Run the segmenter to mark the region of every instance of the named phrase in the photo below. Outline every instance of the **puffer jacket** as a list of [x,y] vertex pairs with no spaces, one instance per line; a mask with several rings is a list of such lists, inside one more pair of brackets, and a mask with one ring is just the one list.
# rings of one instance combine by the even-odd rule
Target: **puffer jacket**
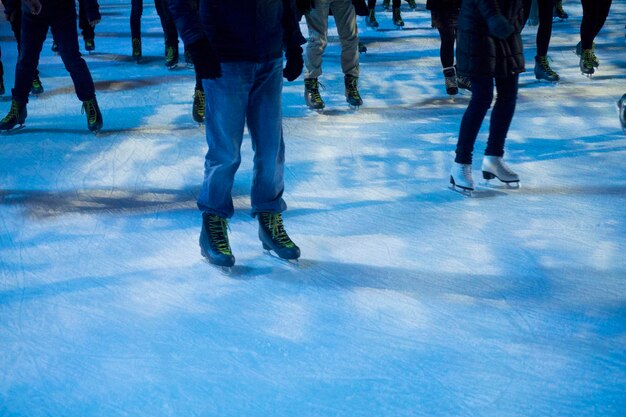
[[293,47],[298,47],[306,42],[300,30],[296,14],[295,0],[199,0],[199,10],[194,9],[189,0],[170,0],[169,7],[181,37],[187,46],[204,38],[208,39],[221,62],[234,62],[239,61],[262,62],[282,57],[283,50]]
[[505,77],[520,73],[525,71],[525,66],[522,41],[520,33],[522,28],[523,16],[522,0],[463,0],[458,21],[457,34],[457,47],[456,52],[458,73],[465,76],[478,76]]

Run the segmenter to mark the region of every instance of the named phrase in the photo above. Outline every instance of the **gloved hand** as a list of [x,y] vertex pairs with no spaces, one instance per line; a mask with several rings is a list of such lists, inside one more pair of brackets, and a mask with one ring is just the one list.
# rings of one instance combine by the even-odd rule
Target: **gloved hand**
[[496,37],[500,39],[506,39],[514,32],[514,28],[504,16],[498,14],[487,21],[488,27],[491,34]]
[[220,78],[222,74],[221,71],[221,66],[218,58],[208,39],[204,38],[187,46],[187,49],[190,54],[196,70],[201,79],[213,79]]
[[299,46],[288,48],[285,53],[286,61],[286,65],[283,71],[283,77],[289,81],[293,81],[299,77],[302,72],[304,63],[303,62],[303,55],[302,57],[303,49]]

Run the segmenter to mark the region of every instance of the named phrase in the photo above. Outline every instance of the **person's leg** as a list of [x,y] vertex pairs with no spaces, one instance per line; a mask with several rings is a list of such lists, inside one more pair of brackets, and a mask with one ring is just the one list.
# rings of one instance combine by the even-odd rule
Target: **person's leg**
[[252,214],[262,212],[280,213],[286,209],[286,205],[282,198],[284,187],[283,175],[284,169],[284,156],[285,152],[282,127],[282,58],[257,65],[254,84],[250,92],[247,110],[247,125],[250,133],[254,155],[254,164],[251,196]]
[[[20,51],[16,66],[14,87],[12,97],[19,103],[28,103],[28,95],[31,89],[33,80],[37,72],[37,67],[40,55],[49,27],[47,20],[36,17],[29,13],[23,13],[21,21],[21,37]],[[73,24],[76,25],[75,19]]]
[[332,0],[331,5],[341,45],[341,64],[343,73],[350,76],[359,77],[358,31],[357,30],[355,10],[350,0]]
[[472,96],[461,121],[459,136],[457,144],[455,162],[462,164],[471,164],[472,160],[474,145],[479,131],[485,116],[493,100],[493,93],[494,79],[491,77],[470,77],[472,88]]
[[309,13],[305,15],[306,20],[309,31],[308,41],[306,45],[304,58],[305,66],[305,79],[312,78],[318,78],[322,73],[322,56],[327,45],[328,18],[329,10],[329,0],[315,0],[315,6]]
[[143,11],[143,0],[132,0],[131,7],[130,21],[131,35],[131,39],[141,39],[141,18]]
[[79,27],[81,30],[81,34],[84,40],[94,40],[95,36],[94,28],[90,24],[86,15],[85,5],[84,4],[85,0],[78,0],[79,20]]
[[538,0],[538,12],[539,22],[536,39],[537,56],[546,56],[548,51],[552,30],[554,0]]
[[523,26],[526,26],[526,24],[529,18],[531,9],[532,1],[533,0],[523,0],[523,14],[524,12],[523,19]]
[[456,36],[456,31],[454,27],[446,26],[442,26],[437,28],[440,36],[440,60],[443,68],[453,67],[454,63],[454,48]]
[[595,4],[594,20],[595,26],[594,24],[592,35],[594,40],[604,25],[609,13],[612,2],[612,0],[598,0]]
[[595,15],[595,9],[594,5],[597,0],[581,0],[583,14],[580,27],[581,47],[582,50],[589,49],[593,47],[594,34],[596,30]]
[[230,218],[235,213],[231,194],[235,175],[241,161],[240,151],[244,129],[246,111],[248,106],[249,94],[254,78],[254,63],[232,62],[234,63],[222,63],[222,77],[215,79],[208,79],[202,80],[206,99],[206,112],[207,116],[205,120],[208,149],[205,159],[204,179],[201,191],[197,201],[198,207],[201,211],[224,218]]
[[496,91],[496,98],[491,115],[489,134],[485,155],[502,157],[504,153],[504,145],[506,138],[514,113],[516,105],[518,89],[518,75],[515,75],[507,77],[495,79]]
[[95,89],[93,79],[85,61],[81,56],[79,49],[75,7],[71,7],[58,12],[51,24],[51,30],[53,37],[58,42],[59,53],[65,66],[71,77],[74,85],[77,97],[83,102],[95,98]]
[[164,32],[165,40],[166,47],[171,47],[175,49],[177,56],[178,54],[178,33],[173,19],[169,11],[168,6],[168,0],[155,0],[155,4],[157,12],[160,18],[161,24]]

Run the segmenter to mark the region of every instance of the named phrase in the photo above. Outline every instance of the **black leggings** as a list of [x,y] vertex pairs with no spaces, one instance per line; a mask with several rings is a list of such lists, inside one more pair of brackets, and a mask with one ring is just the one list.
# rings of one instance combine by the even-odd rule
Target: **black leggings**
[[[369,9],[371,9],[375,8],[377,0],[368,0],[367,4]],[[399,8],[401,5],[401,0],[392,0],[392,7],[395,8]]]
[[456,37],[456,27],[442,27],[438,28],[441,43],[440,48],[440,58],[443,68],[452,67],[454,64],[454,48]]
[[582,49],[591,49],[595,38],[603,27],[609,12],[613,0],[581,0],[583,11],[583,15],[580,28],[581,44]]
[[[553,12],[555,1],[553,0],[537,0],[538,13],[539,21],[536,39],[536,56],[546,56],[547,54],[552,32]],[[530,12],[532,0],[524,0],[523,6],[524,8],[524,26],[526,25]]]

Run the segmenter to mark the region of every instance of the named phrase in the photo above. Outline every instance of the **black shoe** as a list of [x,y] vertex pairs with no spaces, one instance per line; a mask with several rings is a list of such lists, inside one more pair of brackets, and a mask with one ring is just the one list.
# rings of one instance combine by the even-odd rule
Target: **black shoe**
[[406,0],[411,10],[415,10],[417,7],[416,1],[414,0]]
[[43,93],[44,89],[38,74],[36,74],[33,79],[30,93],[34,95],[38,95]]
[[83,101],[82,112],[86,113],[86,116],[89,130],[96,133],[100,131],[103,125],[102,115],[99,108],[96,98],[95,97],[92,99]]
[[192,114],[193,120],[199,123],[203,123],[205,119],[205,95],[203,90],[196,89],[194,93],[194,97],[192,110]]
[[374,8],[370,8],[372,9],[369,9],[369,13],[365,18],[366,27],[367,26],[373,28],[377,28],[379,27],[379,23],[377,21],[375,16],[375,12]]
[[317,78],[309,78],[304,80],[305,91],[304,95],[306,104],[310,109],[319,110],[323,109],[326,106],[321,96],[319,91],[320,85]]
[[7,131],[12,130],[18,123],[21,127],[24,124],[27,114],[26,104],[21,104],[17,102],[13,98],[9,112],[0,122],[0,131]]
[[89,52],[95,50],[95,40],[92,38],[85,38],[84,40],[85,50]]
[[178,47],[176,46],[166,46],[165,54],[165,58],[166,60],[165,64],[167,68],[172,69],[178,64],[179,58],[179,54]]
[[289,260],[298,259],[300,256],[300,250],[290,238],[284,229],[282,217],[280,213],[271,213],[264,212],[258,213],[259,229],[259,237],[265,250],[273,250],[280,258]]
[[457,83],[458,87],[464,89],[468,91],[471,91],[471,82],[469,78],[465,76],[459,75],[457,72]]
[[445,82],[446,93],[449,95],[454,95],[458,94],[458,84],[455,67],[448,67],[443,69],[443,71]]
[[399,7],[394,7],[392,11],[392,15],[393,23],[396,26],[400,28],[404,26],[404,22],[401,16],[401,12]]
[[199,242],[202,256],[208,259],[209,262],[215,265],[226,267],[231,267],[235,264],[235,259],[233,255],[229,244],[227,228],[228,228],[228,223],[227,219],[208,213],[202,213],[202,227]]
[[547,56],[535,56],[535,63],[534,72],[536,79],[541,80],[541,79],[546,80],[552,82],[558,82],[560,79],[559,75],[550,67]]
[[137,62],[142,56],[142,42],[140,38],[132,38],[132,56]]
[[595,66],[593,60],[593,53],[592,49],[583,49],[581,54],[579,66],[582,73],[589,76],[595,73]]
[[358,44],[358,52],[361,53],[366,53],[367,51],[367,47],[363,42],[359,41]]
[[358,88],[358,77],[352,76],[347,74],[344,78],[345,92],[346,100],[351,106],[356,107],[363,105],[363,101],[359,93]]
[[568,14],[564,11],[562,3],[562,0],[556,0],[553,12],[553,17],[564,20],[569,18]]

